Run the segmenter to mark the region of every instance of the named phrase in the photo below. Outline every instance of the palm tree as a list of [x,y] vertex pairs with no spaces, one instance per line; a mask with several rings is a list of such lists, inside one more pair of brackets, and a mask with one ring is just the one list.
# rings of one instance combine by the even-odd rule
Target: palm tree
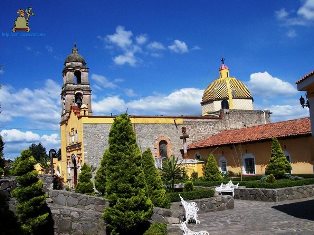
[[173,192],[174,190],[174,188],[175,180],[178,179],[182,178],[182,174],[183,172],[180,166],[180,163],[178,163],[178,159],[173,156],[172,156],[168,159],[164,160],[163,164],[162,173],[163,178],[167,185],[170,183],[170,188]]

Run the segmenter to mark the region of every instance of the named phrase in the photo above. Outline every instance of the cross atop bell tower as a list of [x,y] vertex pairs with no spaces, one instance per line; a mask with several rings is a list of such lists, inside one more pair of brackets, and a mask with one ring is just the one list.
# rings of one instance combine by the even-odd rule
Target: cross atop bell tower
[[89,69],[86,67],[86,63],[84,59],[78,52],[78,47],[77,49],[76,43],[72,49],[72,53],[67,56],[64,63],[64,67],[62,72],[63,78],[63,84],[61,94],[62,109],[61,116],[61,122],[67,119],[69,115],[72,106],[76,106],[80,109],[82,108],[87,109],[87,112],[83,112],[87,115],[92,115],[91,100],[91,91],[90,84],[88,78]]

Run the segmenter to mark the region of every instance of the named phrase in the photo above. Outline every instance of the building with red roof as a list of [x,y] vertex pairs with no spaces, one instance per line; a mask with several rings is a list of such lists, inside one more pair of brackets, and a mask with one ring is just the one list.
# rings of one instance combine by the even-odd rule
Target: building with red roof
[[271,139],[277,137],[287,158],[291,162],[293,174],[313,174],[314,152],[314,138],[311,137],[311,123],[309,118],[298,119],[285,121],[254,126],[245,128],[230,130],[226,130],[193,143],[188,146],[188,154],[189,158],[196,158],[205,161],[210,153],[214,154],[220,168],[224,172],[231,171],[235,173],[242,173],[247,175],[264,174],[266,165],[268,164],[271,154]]

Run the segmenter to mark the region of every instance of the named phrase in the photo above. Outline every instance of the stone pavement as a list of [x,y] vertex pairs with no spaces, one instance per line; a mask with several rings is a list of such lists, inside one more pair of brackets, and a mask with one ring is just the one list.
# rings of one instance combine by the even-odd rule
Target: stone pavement
[[[241,200],[235,200],[235,205],[233,210],[228,210],[199,214],[199,220],[202,222],[198,225],[192,224],[187,225],[191,230],[196,231],[207,230],[211,235],[226,234],[230,235],[235,234],[255,234],[259,235],[280,234],[314,234],[314,197],[310,198],[295,200],[280,202],[265,202]],[[182,230],[179,233],[178,226],[173,225],[168,228],[169,234],[182,234]]]

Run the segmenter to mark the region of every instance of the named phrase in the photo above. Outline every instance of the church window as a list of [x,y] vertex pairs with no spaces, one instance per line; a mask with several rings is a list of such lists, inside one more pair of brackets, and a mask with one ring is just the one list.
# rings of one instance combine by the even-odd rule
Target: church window
[[81,84],[81,72],[77,70],[74,72],[74,74],[76,78],[76,84]]
[[255,157],[251,154],[245,154],[243,158],[243,173],[246,174],[255,174]]
[[166,158],[168,157],[167,152],[167,142],[165,140],[161,140],[159,143],[159,153],[161,158]]
[[[291,164],[291,156],[289,152],[285,150],[284,153],[285,156],[288,162]],[[290,175],[292,172],[293,171],[290,171]]]

